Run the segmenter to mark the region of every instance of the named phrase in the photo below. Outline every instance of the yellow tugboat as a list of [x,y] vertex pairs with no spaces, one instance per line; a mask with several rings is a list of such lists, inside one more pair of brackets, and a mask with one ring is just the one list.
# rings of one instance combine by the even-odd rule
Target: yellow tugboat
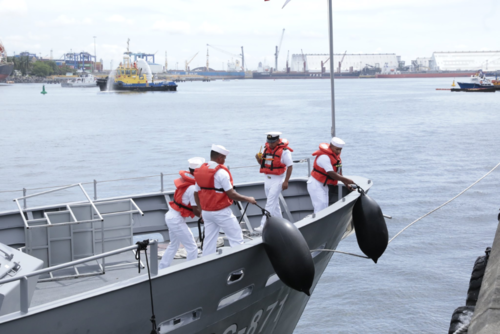
[[[124,53],[125,55],[122,62],[115,71],[114,77],[107,77],[103,79],[98,79],[97,84],[101,91],[113,90],[120,91],[176,91],[178,85],[174,82],[160,81],[154,81],[149,70],[149,74],[143,73],[143,68],[139,67],[135,61],[132,65],[130,58],[131,53],[127,45],[127,52]],[[108,86],[108,80],[112,80],[112,81]],[[143,63],[148,66],[146,62]]]

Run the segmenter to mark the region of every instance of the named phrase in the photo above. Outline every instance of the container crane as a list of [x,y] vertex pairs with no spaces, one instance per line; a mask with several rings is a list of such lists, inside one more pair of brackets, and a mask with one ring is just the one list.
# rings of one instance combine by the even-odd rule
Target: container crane
[[[229,55],[236,58],[240,58],[241,56],[242,64],[242,69],[244,72],[244,57],[243,46],[241,47],[242,51],[242,53],[240,54],[234,54],[232,53],[219,48],[212,45],[207,44],[207,47],[211,47],[212,48],[218,51]],[[208,48],[207,49],[207,55],[208,53]],[[207,61],[208,63],[208,59],[207,58]],[[206,56],[208,57],[208,55]]]
[[341,61],[339,62],[338,69],[338,73],[341,73],[341,67],[344,59],[347,52],[347,49],[342,57]]
[[199,52],[197,52],[188,62],[186,59],[185,66],[185,71],[187,72],[189,71],[189,67],[188,65],[192,62]]
[[321,73],[325,73],[326,71],[325,67],[326,63],[330,60],[330,57],[329,57],[324,61],[325,62],[321,61]]
[[285,29],[283,29],[280,41],[279,43],[279,47],[277,46],[276,45],[275,62],[275,71],[278,71],[278,59],[281,48],[282,43],[285,31]]
[[289,73],[290,73],[289,60],[289,51],[288,49],[287,57],[286,68],[286,72]]

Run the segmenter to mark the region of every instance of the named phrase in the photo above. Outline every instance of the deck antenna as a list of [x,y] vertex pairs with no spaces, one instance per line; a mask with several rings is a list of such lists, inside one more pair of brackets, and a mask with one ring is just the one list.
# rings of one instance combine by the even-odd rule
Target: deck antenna
[[333,34],[332,11],[332,0],[328,0],[329,4],[329,42],[330,64],[330,70],[331,92],[331,105],[332,121],[331,134],[334,138],[336,134],[335,123],[335,103],[334,80],[334,63],[333,59],[334,55],[333,42]]

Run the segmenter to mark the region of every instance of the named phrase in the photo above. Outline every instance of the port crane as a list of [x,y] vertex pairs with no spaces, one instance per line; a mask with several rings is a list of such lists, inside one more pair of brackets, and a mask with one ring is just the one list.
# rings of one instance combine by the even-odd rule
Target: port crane
[[306,71],[306,59],[302,49],[301,48],[301,52],[303,61],[303,70],[305,74]]
[[326,71],[325,67],[326,63],[330,60],[330,57],[329,57],[324,61],[325,62],[321,61],[321,73],[325,73]]
[[290,72],[289,61],[289,49],[287,55],[286,68],[286,72],[288,73]]
[[197,52],[188,62],[186,59],[185,66],[185,71],[188,72],[189,70],[189,65],[194,59],[198,54],[200,52]]
[[[218,51],[229,55],[233,57],[240,58],[241,56],[242,65],[241,67],[243,71],[245,71],[244,62],[244,50],[242,45],[241,48],[241,54],[234,54],[230,52],[224,50],[216,46],[207,44],[207,65],[208,63],[208,47],[210,47]],[[208,69],[208,64],[207,67]]]
[[342,57],[341,61],[339,62],[338,69],[338,73],[341,73],[341,67],[344,59],[347,52],[347,50],[346,50]]
[[278,59],[281,48],[282,43],[285,31],[285,29],[283,29],[281,37],[279,44],[279,48],[278,46],[276,46],[275,59],[275,71],[278,71]]

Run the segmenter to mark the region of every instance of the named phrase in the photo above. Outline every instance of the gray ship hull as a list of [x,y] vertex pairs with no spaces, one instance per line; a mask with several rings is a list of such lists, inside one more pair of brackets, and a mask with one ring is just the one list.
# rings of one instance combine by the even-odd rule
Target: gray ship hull
[[[261,333],[292,334],[310,298],[306,294],[290,289],[278,279],[273,280],[275,273],[267,256],[261,238],[258,237],[238,247],[222,247],[220,254],[215,254],[179,264],[159,271],[158,275],[152,278],[156,319],[160,333],[191,334],[195,333],[222,334],[248,334]],[[11,333],[143,333],[151,329],[150,318],[151,314],[148,275],[141,275],[115,284],[30,308],[27,314],[16,312],[0,317],[0,332]],[[341,240],[352,232],[352,208],[359,195],[355,191],[316,215],[310,214],[295,223],[304,236],[311,250],[320,248],[335,249]],[[313,259],[316,271],[312,292],[332,257],[332,252],[313,252]],[[244,290],[252,293],[221,308],[222,302]],[[244,277],[232,284],[228,284],[228,276],[241,268],[244,272]],[[365,179],[356,179],[357,183],[368,188],[371,184]],[[300,185],[303,192],[305,184],[303,180]],[[287,201],[293,204],[293,195]],[[297,207],[304,207],[303,203],[297,203]],[[237,191],[246,192],[240,186]]]
[[14,68],[14,64],[10,63],[0,63],[0,80],[3,80],[10,76]]

